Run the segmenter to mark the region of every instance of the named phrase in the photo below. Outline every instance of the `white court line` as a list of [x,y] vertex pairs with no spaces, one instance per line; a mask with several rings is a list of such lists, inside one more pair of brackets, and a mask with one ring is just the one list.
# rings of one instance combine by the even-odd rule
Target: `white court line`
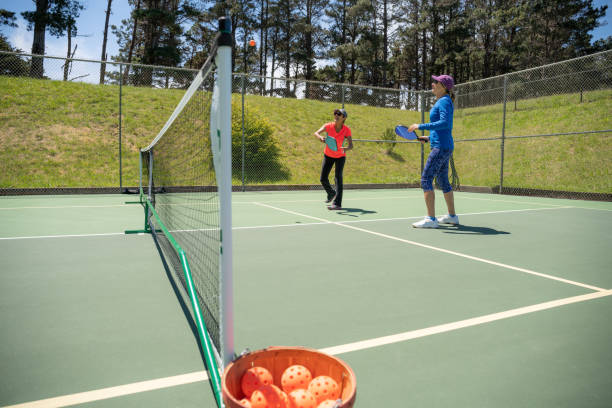
[[545,310],[585,301],[596,299],[612,295],[612,290],[606,290],[542,303],[478,317],[431,327],[397,334],[338,346],[321,349],[322,352],[334,355],[386,345],[456,330],[483,324],[518,316]]
[[[126,233],[101,233],[99,234],[62,235],[38,236],[10,237],[0,237],[0,240],[37,239],[62,238],[101,236],[124,235]],[[318,225],[326,225],[334,222],[325,220],[321,222],[316,222],[304,224],[285,224],[267,225],[253,226],[233,227],[232,230],[265,229],[275,228],[298,227]],[[559,207],[507,210],[457,214],[461,216],[480,215],[504,213],[533,211],[551,210],[569,208],[575,208],[570,206],[568,207]],[[404,220],[419,219],[423,216],[415,216],[413,217],[381,218],[379,219],[352,220],[343,221],[340,223],[355,223]],[[170,232],[184,232],[203,231],[216,230],[214,229],[191,229],[189,230],[174,230]],[[260,205],[261,203],[254,202],[250,203]],[[133,235],[143,235],[142,233]]]
[[[335,355],[368,349],[452,331],[519,316],[572,304],[596,299],[612,295],[612,290],[606,290],[542,303],[459,321],[372,339],[321,349],[320,351],[328,354]],[[146,381],[74,394],[45,399],[8,406],[2,408],[56,408],[69,406],[159,389],[208,380],[208,375],[206,371],[200,371],[187,374]]]
[[[485,201],[498,202],[517,204],[524,204],[548,206],[570,208],[574,208],[574,206],[560,205],[549,203],[527,202],[519,201],[503,200],[489,199],[485,198],[467,197],[462,196],[461,199],[465,199]],[[380,197],[356,197],[352,196],[350,202],[373,200],[386,200],[409,199],[423,199],[423,194],[411,196],[409,195]],[[258,202],[261,203],[288,203],[311,202],[321,202],[321,200],[260,200],[256,201],[234,201],[235,204],[253,204]],[[575,207],[579,209],[583,207]]]
[[[352,196],[351,201],[355,202],[355,201],[378,200],[386,200],[409,199],[423,199],[422,194],[417,196],[404,195],[400,196],[374,197],[358,197]],[[233,203],[238,204],[245,204],[266,203],[289,203],[312,202],[324,202],[320,199],[310,199],[308,200],[269,200],[247,201],[238,201],[234,200]]]
[[40,400],[14,405],[2,407],[5,408],[47,408],[64,407],[128,395],[192,383],[208,380],[208,375],[206,371],[200,371],[191,373],[141,382],[106,388]]
[[[303,224],[282,224],[270,225],[252,226],[234,227],[233,230],[260,229],[294,227],[298,227],[318,225],[327,225],[334,222],[327,221],[321,222],[314,222]],[[471,213],[462,213],[457,215],[462,216],[481,215],[505,213],[535,211],[552,210],[570,208],[575,208],[568,205],[568,207],[533,208],[527,209],[494,211]],[[422,215],[419,216],[407,217],[383,218],[356,220],[348,220],[339,222],[344,224],[351,223],[360,223],[393,221],[397,221],[417,219],[423,219]]]
[[[465,196],[461,196],[461,199],[476,200],[483,201],[500,202],[518,204],[540,205],[553,206],[563,206],[560,204],[558,205],[550,203],[527,202],[520,201],[516,200],[506,200],[494,199],[477,197]],[[568,206],[568,208],[573,208],[573,206]]]
[[[33,239],[44,239],[63,238],[86,237],[106,236],[127,235],[123,232],[118,232],[114,233],[108,233],[86,234],[60,235],[36,236],[9,237],[0,237],[0,240],[10,240]],[[134,235],[144,235],[143,233],[131,234]]]
[[57,209],[80,208],[100,208],[123,207],[130,207],[134,205],[130,204],[117,204],[115,205],[92,205],[58,206],[36,206],[14,207],[10,207],[0,208],[0,210],[11,210],[32,209]]
[[[8,237],[0,237],[0,240],[37,239],[60,238],[85,237],[96,236],[102,236],[125,235],[125,233],[101,233],[99,234],[60,235],[38,236]],[[330,224],[330,221],[324,220],[326,221],[304,224],[285,224],[269,225],[255,226],[233,227],[232,230],[261,229],[293,227]],[[476,215],[516,212],[533,211],[550,210],[568,208],[575,208],[573,207],[551,207],[549,208],[538,208],[530,209],[510,210],[457,214],[461,216]],[[342,223],[355,223],[366,222],[389,221],[402,220],[419,219],[423,216],[417,216],[413,217],[405,217],[363,220],[352,220],[342,221]],[[212,229],[192,229],[190,230],[174,230],[170,232],[184,232],[203,231],[214,230]],[[257,201],[250,203],[260,205]],[[134,235],[144,235],[140,233]]]
[[389,235],[376,232],[357,227],[340,222],[335,222],[320,218],[303,214],[288,210],[260,203],[259,205],[275,209],[284,212],[333,224],[389,239],[445,253],[484,263],[533,275],[589,289],[597,291],[604,291],[605,289],[582,283],[545,274],[530,270],[477,257],[416,242]]
[[[84,205],[62,206],[37,206],[15,207],[0,207],[0,211],[4,210],[41,209],[58,209],[81,208],[102,208],[125,207],[130,207],[134,204],[117,204],[115,205]],[[523,204],[553,206],[559,206],[565,208],[574,208],[597,209],[595,208],[585,207],[565,206],[548,203],[528,202],[520,201],[504,200],[466,196],[462,196],[462,199],[496,202],[501,202],[517,204]],[[368,197],[353,197],[351,201],[382,200],[413,199],[422,199],[422,195],[407,195]],[[266,203],[288,203],[311,202],[319,202],[322,200],[316,199],[311,199],[309,200],[260,200],[257,202]],[[233,200],[233,204],[254,204],[254,201],[243,201]],[[167,205],[185,205],[183,204],[164,204]],[[612,211],[608,209],[600,209],[606,211]]]

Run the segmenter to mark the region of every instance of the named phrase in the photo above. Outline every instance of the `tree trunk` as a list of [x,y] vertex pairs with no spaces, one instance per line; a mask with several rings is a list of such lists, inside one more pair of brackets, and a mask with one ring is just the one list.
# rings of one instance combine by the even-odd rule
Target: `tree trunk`
[[[292,29],[290,21],[291,15],[291,11],[288,4],[286,4],[285,16],[287,20],[287,23],[285,27],[285,36],[284,40],[285,54],[285,76],[288,80],[291,75],[290,71],[291,65],[291,43]],[[285,85],[286,90],[285,91],[287,97],[290,93],[290,81],[286,80]]]
[[[36,17],[34,25],[34,33],[31,54],[44,55],[45,51],[46,16],[49,8],[49,0],[36,0]],[[34,78],[42,78],[44,73],[43,66],[43,57],[33,57],[30,70],[30,76]]]
[[422,31],[422,48],[421,52],[422,56],[422,70],[421,75],[422,73],[422,79],[421,88],[423,89],[427,89],[428,78],[427,75],[427,32],[424,28]]
[[[342,21],[342,44],[343,46],[346,42],[346,0],[343,0]],[[340,81],[342,84],[345,80],[346,61],[344,55],[341,55],[340,68],[341,69],[340,74]]]
[[388,54],[388,23],[387,6],[388,0],[383,0],[383,78],[382,80],[385,87],[389,85],[387,82]]
[[[306,60],[305,73],[305,79],[309,80],[313,79],[314,57],[314,51],[312,30],[312,26],[313,0],[308,0],[306,3],[306,21],[307,29],[305,35]],[[306,82],[306,98],[313,98],[311,84],[310,82]],[[297,71],[296,76],[297,78]]]
[[[306,59],[306,70],[305,79],[310,80],[312,79],[313,72],[314,54],[312,36],[312,29],[306,29],[305,37]],[[306,3],[306,23],[309,28],[311,28],[312,24],[312,9],[313,7],[312,0],[308,0]]]
[[261,48],[263,48],[262,66],[262,72],[264,77],[262,89],[262,95],[265,95],[266,89],[266,83],[265,76],[267,76],[267,70],[268,66],[267,62],[268,48],[268,30],[269,8],[269,1],[267,0],[265,2],[265,6],[264,25],[265,29],[262,30],[263,39],[260,45]]
[[265,0],[261,0],[260,5],[260,35],[259,44],[260,48],[259,53],[259,75],[261,76],[263,72],[263,43],[264,31],[267,27],[267,23],[264,19],[265,9]]
[[[103,36],[103,41],[101,58],[102,62],[107,60],[106,50],[107,44],[107,37],[108,31],[109,19],[111,12],[111,6],[112,0],[108,0],[107,8],[106,13],[105,24]],[[105,63],[102,63],[100,73],[100,84],[104,84],[106,65]]]
[[135,11],[135,15],[134,19],[133,26],[132,36],[128,53],[128,58],[127,62],[128,64],[125,69],[123,80],[123,83],[128,83],[129,76],[130,64],[132,60],[136,37],[137,30],[138,26],[138,16],[137,12],[140,11],[141,4],[141,0],[138,0]]
[[70,25],[67,30],[68,40],[66,59],[64,66],[64,73],[63,80],[66,81],[68,80],[69,68],[69,67],[71,63],[69,60],[71,57],[71,44],[72,32],[72,28]]

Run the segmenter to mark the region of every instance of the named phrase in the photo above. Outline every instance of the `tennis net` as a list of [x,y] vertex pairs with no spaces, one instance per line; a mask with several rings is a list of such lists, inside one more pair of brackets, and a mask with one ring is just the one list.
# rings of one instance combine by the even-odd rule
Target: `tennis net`
[[146,229],[153,233],[169,268],[173,270],[190,302],[218,403],[221,407],[220,378],[218,368],[227,365],[233,358],[232,260],[231,211],[231,43],[229,19],[219,19],[220,29],[207,60],[166,123],[150,145],[140,151],[140,196],[146,212]]

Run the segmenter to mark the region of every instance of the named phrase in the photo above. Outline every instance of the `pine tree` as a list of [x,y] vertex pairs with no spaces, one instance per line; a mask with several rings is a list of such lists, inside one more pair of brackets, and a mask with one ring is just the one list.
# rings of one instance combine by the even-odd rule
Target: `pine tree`
[[[79,0],[35,0],[36,10],[23,12],[21,14],[28,23],[28,30],[34,30],[34,35],[31,53],[38,55],[44,55],[45,51],[45,36],[47,29],[51,35],[60,37],[68,30],[71,36],[76,30],[76,19],[83,8]],[[43,65],[43,58],[37,57],[33,57],[31,67],[30,76],[37,78],[42,78],[44,74]]]

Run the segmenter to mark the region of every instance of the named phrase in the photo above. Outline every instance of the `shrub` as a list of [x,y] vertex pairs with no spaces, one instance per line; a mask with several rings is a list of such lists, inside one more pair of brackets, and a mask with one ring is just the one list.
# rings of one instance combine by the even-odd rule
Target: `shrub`
[[[274,136],[274,130],[270,123],[255,109],[250,109],[245,113],[244,122],[244,164],[245,176],[250,182],[257,181],[272,181],[285,180],[289,178],[289,172],[281,163],[279,143]],[[241,107],[237,103],[233,103],[232,110],[232,171],[234,178],[241,179],[243,164],[243,140]]]

